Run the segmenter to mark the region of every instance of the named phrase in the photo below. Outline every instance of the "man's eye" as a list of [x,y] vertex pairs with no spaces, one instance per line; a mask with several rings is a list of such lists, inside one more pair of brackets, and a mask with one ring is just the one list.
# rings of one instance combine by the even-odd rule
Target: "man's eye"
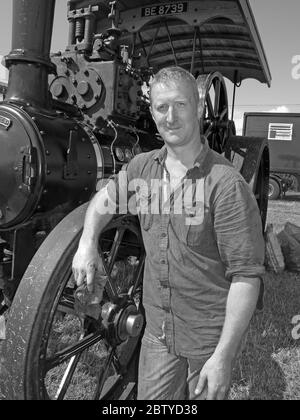
[[168,106],[166,105],[161,105],[157,107],[157,110],[160,112],[166,112],[168,110]]
[[177,102],[177,106],[181,108],[185,107],[186,105],[187,104],[183,102],[179,102],[178,104]]

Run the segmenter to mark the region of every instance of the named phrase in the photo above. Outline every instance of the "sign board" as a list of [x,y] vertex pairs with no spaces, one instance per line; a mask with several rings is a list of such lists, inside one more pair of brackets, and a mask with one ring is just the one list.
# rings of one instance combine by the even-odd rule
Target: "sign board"
[[271,123],[269,124],[268,135],[268,140],[292,141],[293,137],[293,124],[281,123]]

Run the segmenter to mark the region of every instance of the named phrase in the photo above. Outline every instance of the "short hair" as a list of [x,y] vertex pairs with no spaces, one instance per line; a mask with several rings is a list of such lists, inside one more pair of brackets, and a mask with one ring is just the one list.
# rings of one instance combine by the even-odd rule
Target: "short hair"
[[188,71],[181,67],[177,66],[172,66],[174,67],[169,67],[163,68],[156,73],[152,79],[149,84],[150,88],[149,95],[151,100],[151,93],[154,85],[159,84],[164,84],[168,85],[174,83],[180,83],[183,81],[187,82],[192,86],[196,101],[197,103],[199,100],[199,92],[197,82],[194,76]]

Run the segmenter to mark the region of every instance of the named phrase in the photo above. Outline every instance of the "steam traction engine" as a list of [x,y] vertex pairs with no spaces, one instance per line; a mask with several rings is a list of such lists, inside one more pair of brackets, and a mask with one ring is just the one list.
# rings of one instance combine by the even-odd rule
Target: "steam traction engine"
[[5,58],[9,72],[9,84],[4,102],[0,104],[0,250],[1,316],[7,317],[3,392],[11,399],[118,399],[135,398],[137,357],[144,322],[141,292],[141,284],[145,254],[137,218],[129,215],[116,216],[100,237],[99,248],[108,278],[102,303],[77,309],[74,297],[75,287],[70,266],[81,234],[87,203],[95,192],[114,174],[137,154],[163,146],[148,110],[147,86],[152,75],[161,68],[170,65],[179,65],[189,70],[197,77],[202,107],[201,130],[207,137],[212,148],[232,161],[251,185],[259,206],[264,224],[266,218],[269,162],[267,143],[262,139],[235,136],[234,124],[230,116],[224,76],[233,82],[234,88],[246,78],[254,78],[263,83],[270,83],[270,74],[254,19],[247,0],[228,0],[165,2],[133,1],[69,0],[68,5],[69,41],[66,50],[49,57],[55,0],[14,0],[12,51]]

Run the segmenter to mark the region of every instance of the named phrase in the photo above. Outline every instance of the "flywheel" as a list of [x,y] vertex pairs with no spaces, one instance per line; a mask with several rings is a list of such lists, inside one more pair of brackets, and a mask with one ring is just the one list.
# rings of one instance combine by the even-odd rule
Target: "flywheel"
[[200,112],[201,116],[200,123],[200,128],[201,134],[205,136],[208,140],[210,147],[217,152],[221,154],[224,152],[226,142],[230,135],[235,135],[235,129],[233,121],[229,121],[229,112],[227,92],[224,77],[218,72],[215,72],[207,74],[203,74],[198,77],[197,81],[200,99]]

